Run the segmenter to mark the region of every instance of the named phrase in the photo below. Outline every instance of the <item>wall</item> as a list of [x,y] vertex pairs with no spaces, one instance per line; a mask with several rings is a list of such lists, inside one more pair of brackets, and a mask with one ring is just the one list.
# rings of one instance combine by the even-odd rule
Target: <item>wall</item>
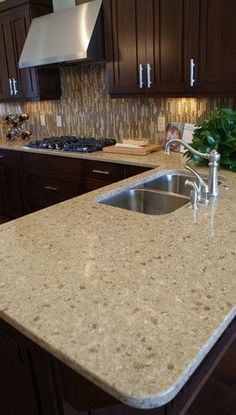
[[[40,138],[50,135],[75,135],[101,137],[112,137],[120,140],[124,137],[149,137],[151,142],[158,142],[160,135],[157,130],[157,115],[165,115],[167,121],[186,122],[195,123],[198,119],[208,116],[214,107],[234,107],[234,99],[205,99],[141,98],[112,99],[107,95],[105,66],[101,64],[94,65],[79,65],[61,68],[62,96],[61,101],[47,101],[10,104],[0,103],[0,116],[9,113],[27,112],[30,116],[30,127],[33,132],[33,137]],[[56,115],[62,115],[63,128],[56,128]],[[40,114],[45,114],[47,124],[46,128],[40,126]]]

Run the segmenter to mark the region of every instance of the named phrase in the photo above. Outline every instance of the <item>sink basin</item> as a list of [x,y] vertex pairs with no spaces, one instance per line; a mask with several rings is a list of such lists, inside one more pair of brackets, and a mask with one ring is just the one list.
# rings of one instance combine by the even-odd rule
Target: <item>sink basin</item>
[[169,213],[181,207],[189,202],[189,198],[182,195],[178,195],[161,191],[155,191],[147,189],[137,189],[133,189],[125,190],[115,195],[103,199],[100,203],[120,208],[134,211],[147,214],[154,215],[160,215]]
[[[106,196],[99,200],[99,203],[147,214],[154,215],[160,215],[169,213],[181,207],[189,202],[191,189],[185,186],[185,181],[188,180],[193,182],[197,179],[193,175],[181,170],[175,170],[171,171],[167,171],[157,177],[148,178],[131,189],[124,189],[114,195]],[[203,175],[203,179],[207,182],[207,177]],[[219,180],[219,185],[225,179]]]
[[[185,174],[184,170],[179,172],[177,171],[172,172],[166,173],[156,178],[150,180],[136,187],[140,188],[149,189],[160,190],[190,197],[191,187],[185,187],[185,181],[188,180],[193,182],[197,179],[192,175]],[[207,182],[207,176],[202,176],[205,181]],[[218,182],[221,184],[221,181]]]
[[159,177],[142,184],[140,187],[147,189],[151,189],[160,190],[186,196],[189,197],[191,189],[189,187],[185,187],[185,180],[189,180],[193,182],[195,181],[195,177],[189,175],[179,174],[175,172],[176,173],[167,173],[162,176]]

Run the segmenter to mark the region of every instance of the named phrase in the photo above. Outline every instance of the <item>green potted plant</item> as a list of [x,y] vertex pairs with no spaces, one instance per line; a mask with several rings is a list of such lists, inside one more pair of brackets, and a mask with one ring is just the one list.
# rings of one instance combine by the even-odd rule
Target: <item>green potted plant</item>
[[[191,146],[197,150],[204,153],[208,153],[215,149],[221,154],[220,166],[230,170],[236,172],[236,112],[227,108],[221,108],[213,111],[209,117],[197,123],[193,135],[193,139]],[[187,151],[184,155],[189,159],[195,160],[195,162],[207,164],[207,161]]]

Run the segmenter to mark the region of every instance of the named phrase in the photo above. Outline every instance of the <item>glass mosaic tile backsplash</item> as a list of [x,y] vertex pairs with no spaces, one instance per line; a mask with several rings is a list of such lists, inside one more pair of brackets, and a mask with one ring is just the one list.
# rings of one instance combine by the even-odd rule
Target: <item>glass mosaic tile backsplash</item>
[[[32,138],[42,138],[49,135],[67,135],[88,136],[110,138],[114,138],[119,141],[126,137],[148,137],[151,143],[159,142],[161,134],[159,133],[157,120],[158,116],[166,116],[166,122],[181,122],[194,123],[198,120],[207,116],[215,107],[235,107],[234,98],[201,98],[197,99],[187,98],[109,98],[107,90],[105,65],[101,64],[79,65],[61,68],[62,98],[58,101],[49,101],[14,103],[0,103],[0,117],[10,113],[28,112],[30,117],[29,127],[33,133]],[[56,126],[56,115],[62,115],[62,129]],[[40,115],[46,115],[46,126],[42,127],[40,123]],[[4,136],[4,127],[1,125],[0,135]]]

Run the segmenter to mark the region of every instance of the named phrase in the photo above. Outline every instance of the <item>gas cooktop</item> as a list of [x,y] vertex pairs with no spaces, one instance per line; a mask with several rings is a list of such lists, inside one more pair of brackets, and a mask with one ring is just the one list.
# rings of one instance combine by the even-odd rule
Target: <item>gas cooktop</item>
[[71,136],[64,136],[56,137],[48,137],[41,140],[37,140],[31,141],[25,146],[29,148],[52,150],[56,150],[74,152],[83,152],[88,153],[101,150],[107,146],[114,145],[117,141],[113,139],[96,139],[92,137],[86,137],[86,138]]

